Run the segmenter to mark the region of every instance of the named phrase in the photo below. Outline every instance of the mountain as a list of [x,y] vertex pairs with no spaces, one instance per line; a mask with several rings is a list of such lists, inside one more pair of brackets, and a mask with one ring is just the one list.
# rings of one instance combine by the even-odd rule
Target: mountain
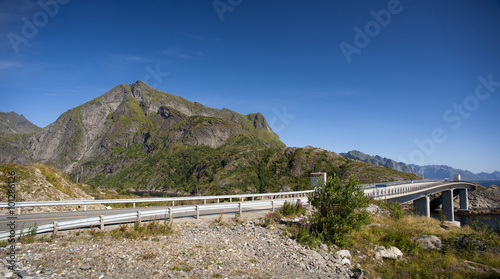
[[0,112],[0,161],[5,162],[24,163],[28,162],[28,155],[26,147],[29,138],[35,133],[41,130],[41,129],[26,119],[25,117],[14,112],[4,113],[6,112]]
[[340,155],[351,159],[355,159],[374,165],[379,165],[391,168],[392,169],[408,173],[412,173],[430,179],[439,179],[452,178],[454,174],[460,174],[463,180],[477,181],[478,180],[500,180],[500,172],[496,171],[492,173],[487,173],[483,172],[479,173],[475,173],[465,170],[457,169],[444,165],[432,165],[420,166],[412,164],[408,165],[404,163],[395,161],[387,158],[376,155],[377,156],[373,156],[354,150],[346,153],[340,153]]
[[363,153],[359,151],[354,150],[347,153],[339,153],[343,156],[351,159],[355,159],[374,165],[378,165],[387,167],[395,170],[404,172],[409,173],[418,174],[418,172],[410,165],[392,160],[387,158],[383,158],[377,155],[373,157],[373,156]]
[[11,134],[28,134],[32,133],[37,132],[41,129],[29,121],[22,115],[20,115],[14,112],[4,113],[6,112],[0,112],[0,135]]
[[140,81],[130,85],[119,85],[97,98],[65,112],[53,123],[21,141],[0,141],[0,150],[12,150],[1,154],[0,161],[26,163],[36,162],[54,166],[64,171],[71,179],[82,181],[95,186],[117,189],[159,190],[177,194],[213,194],[249,192],[261,192],[303,189],[309,185],[309,172],[322,171],[344,175],[355,174],[362,183],[413,179],[414,175],[399,172],[379,166],[374,166],[345,158],[333,152],[311,147],[300,148],[286,147],[272,130],[261,112],[244,115],[225,109],[214,109],[152,88]]

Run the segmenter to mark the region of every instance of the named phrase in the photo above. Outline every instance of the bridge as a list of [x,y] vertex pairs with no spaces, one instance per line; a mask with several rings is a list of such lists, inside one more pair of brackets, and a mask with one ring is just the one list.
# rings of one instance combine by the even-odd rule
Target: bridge
[[442,193],[443,202],[442,206],[443,214],[447,221],[454,222],[454,210],[453,199],[455,195],[459,195],[460,203],[459,211],[468,212],[468,191],[477,189],[477,184],[470,182],[458,180],[459,181],[448,181],[415,181],[387,184],[378,184],[364,185],[363,188],[366,195],[378,200],[384,199],[390,201],[404,203],[413,201],[415,213],[424,216],[430,217],[430,195],[438,193]]
[[[307,203],[307,195],[315,190],[305,191],[255,194],[212,196],[152,198],[101,200],[80,200],[7,203],[0,203],[0,208],[7,208],[11,211],[20,214],[23,207],[69,205],[83,205],[85,210],[87,204],[133,203],[134,207],[119,214],[106,214],[101,211],[97,213],[88,212],[84,219],[75,219],[84,216],[65,217],[68,221],[57,222],[58,218],[49,222],[47,217],[43,226],[39,222],[38,233],[54,231],[61,229],[70,229],[97,226],[103,229],[105,224],[115,224],[123,222],[132,222],[139,221],[143,218],[162,216],[171,220],[174,214],[182,213],[183,215],[200,217],[200,212],[211,210],[212,214],[217,214],[224,210],[236,210],[237,213],[242,214],[244,210],[255,210],[272,209],[283,204],[285,200],[293,201],[300,200]],[[374,199],[404,203],[413,201],[415,213],[430,217],[430,202],[429,195],[442,192],[443,200],[443,213],[447,221],[454,222],[453,198],[455,194],[460,195],[460,210],[468,212],[468,190],[476,190],[477,185],[471,182],[461,181],[449,181],[424,180],[420,181],[408,181],[362,185],[365,195]],[[142,202],[171,202],[171,206],[152,210],[135,210],[135,204]],[[174,206],[176,201],[203,201],[202,205],[180,206]],[[12,234],[19,235],[20,231],[13,232],[8,229],[0,228],[6,232],[0,234],[0,240],[7,240]],[[0,223],[8,223],[13,215],[2,215],[0,219]],[[228,200],[230,203],[221,203],[222,200]],[[81,215],[81,210],[73,213]],[[207,204],[207,200],[212,200],[212,203]],[[233,199],[239,200],[233,203]],[[35,218],[34,214],[29,218]]]

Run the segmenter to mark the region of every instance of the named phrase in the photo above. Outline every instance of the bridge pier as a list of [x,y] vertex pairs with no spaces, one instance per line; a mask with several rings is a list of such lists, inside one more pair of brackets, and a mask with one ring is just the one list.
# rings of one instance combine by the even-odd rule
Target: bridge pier
[[459,211],[463,211],[467,212],[469,211],[468,204],[468,189],[459,189],[460,207]]
[[416,214],[423,216],[430,217],[430,200],[428,196],[427,196],[420,198],[413,201],[415,215]]
[[454,216],[453,197],[453,190],[442,191],[442,212],[446,219],[446,221],[454,222]]

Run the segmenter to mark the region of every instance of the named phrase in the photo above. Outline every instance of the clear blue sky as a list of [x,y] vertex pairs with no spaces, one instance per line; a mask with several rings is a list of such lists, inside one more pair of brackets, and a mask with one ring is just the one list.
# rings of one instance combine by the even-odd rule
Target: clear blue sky
[[43,8],[37,1],[17,0],[0,0],[0,112],[16,111],[42,127],[54,122],[63,112],[101,95],[116,85],[143,80],[160,90],[215,108],[228,108],[241,113],[262,112],[285,144],[300,147],[309,145],[339,152],[354,150],[416,164],[443,164],[476,172],[500,170],[500,1],[433,1],[429,0],[351,1],[266,1],[262,0],[174,1],[112,1],[42,0]]

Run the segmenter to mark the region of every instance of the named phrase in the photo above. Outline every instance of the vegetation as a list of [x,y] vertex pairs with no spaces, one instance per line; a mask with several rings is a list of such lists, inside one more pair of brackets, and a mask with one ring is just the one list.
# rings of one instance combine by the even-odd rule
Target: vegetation
[[[371,257],[367,257],[361,260],[360,265],[374,276],[386,278],[497,278],[498,274],[492,273],[490,267],[500,268],[500,260],[495,252],[500,245],[500,235],[491,227],[485,226],[475,227],[451,227],[446,230],[441,228],[439,220],[420,216],[416,216],[410,213],[399,219],[387,215],[371,216],[372,225],[363,227],[358,231],[352,231],[347,237],[348,242],[347,247],[351,250],[358,250],[367,255],[372,255],[374,245],[381,245],[387,247],[394,246],[400,249],[405,256],[400,260],[384,260],[383,264]],[[443,243],[443,247],[439,250],[424,250],[415,240],[424,235],[433,235],[439,237]]]
[[311,194],[309,198],[312,206],[317,210],[313,215],[311,219],[311,228],[318,234],[319,238],[328,243],[334,243],[340,246],[346,245],[346,236],[353,230],[358,230],[363,225],[368,222],[368,214],[365,209],[367,205],[367,200],[361,187],[355,177],[352,174],[345,185],[338,175],[328,178],[327,182],[319,187],[315,192]]
[[113,230],[109,232],[109,235],[114,238],[140,239],[149,239],[150,237],[154,240],[156,236],[163,235],[168,235],[174,233],[174,227],[172,222],[165,217],[163,222],[153,219],[146,223],[142,223],[136,222],[133,226],[127,225],[129,224],[120,225],[119,228]]
[[301,201],[297,201],[294,203],[290,203],[292,202],[285,201],[285,202],[281,209],[281,212],[284,217],[293,218],[297,216],[303,215],[306,213],[306,209]]

